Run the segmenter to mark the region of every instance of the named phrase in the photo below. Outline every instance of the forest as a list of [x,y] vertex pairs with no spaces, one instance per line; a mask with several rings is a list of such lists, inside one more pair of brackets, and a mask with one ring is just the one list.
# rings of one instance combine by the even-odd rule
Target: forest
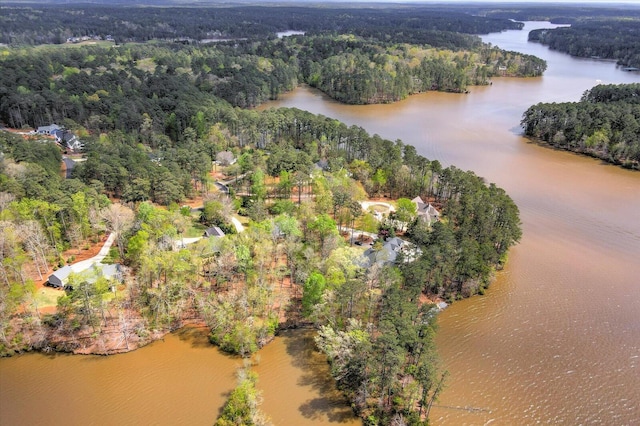
[[[195,114],[187,108],[198,103],[211,103],[212,98],[222,98],[234,106],[253,107],[292,89],[302,82],[317,87],[338,100],[349,103],[376,103],[400,100],[411,94],[431,90],[462,92],[471,84],[487,84],[492,76],[538,76],[546,69],[546,63],[537,58],[482,45],[468,51],[454,51],[401,43],[368,41],[358,36],[289,36],[283,39],[221,43],[213,45],[187,46],[175,43],[131,44],[116,46],[75,46],[71,48],[40,47],[16,49],[2,58],[0,119],[12,127],[35,126],[71,119],[94,131],[117,129],[128,131],[140,127],[143,111],[168,126],[185,128],[187,118]],[[165,111],[173,111],[175,119],[168,120]]]
[[623,85],[598,85],[585,92],[579,102],[571,102],[533,105],[523,115],[521,123],[527,136],[543,141],[551,146],[593,156],[602,160],[636,170],[640,169],[640,84],[627,84]]
[[615,60],[620,65],[627,68],[640,68],[640,17],[633,18],[626,17],[617,19],[613,18],[604,20],[596,19],[583,20],[573,23],[570,27],[547,30],[534,30],[529,33],[529,40],[539,42],[551,48],[574,56]]
[[360,31],[381,30],[385,32],[390,30],[409,38],[441,33],[483,34],[510,29],[522,29],[522,24],[506,18],[489,18],[470,14],[464,9],[454,9],[438,6],[391,7],[380,5],[365,8],[339,5],[333,7],[295,6],[223,6],[219,4],[212,7],[156,7],[89,5],[28,5],[5,2],[0,17],[0,43],[14,45],[63,44],[68,38],[87,36],[113,37],[118,43],[158,39],[171,40],[178,39],[205,40],[249,38],[262,40],[268,38],[275,38],[277,32],[291,30],[319,33],[334,32],[338,34],[349,34]]
[[[386,38],[369,28],[369,35],[323,34],[194,45],[170,42],[130,43],[117,45],[6,47],[1,49],[0,120],[14,130],[0,132],[0,354],[9,355],[27,350],[111,353],[132,350],[186,324],[206,325],[211,343],[232,354],[248,358],[271,340],[281,327],[311,326],[318,330],[317,345],[327,356],[337,384],[367,424],[423,424],[447,377],[438,362],[433,340],[437,308],[430,300],[451,301],[483,292],[521,234],[518,208],[504,191],[475,174],[425,158],[400,140],[391,141],[331,118],[295,109],[247,109],[305,82],[352,102],[387,102],[424,90],[449,90],[449,80],[462,79],[466,84],[492,76],[495,70],[518,73],[523,67],[541,73],[542,61],[472,43],[472,49],[443,49]],[[76,255],[110,236],[116,238],[104,263],[122,265],[123,278],[115,283],[95,269],[70,274],[64,290],[42,289],[49,274],[74,263]],[[255,376],[245,370],[218,424],[245,418],[244,405],[255,406]],[[84,146],[80,153],[62,149],[54,140],[28,129],[57,122],[81,138]],[[379,255],[396,235],[412,250],[399,252],[397,260],[372,262],[364,255],[366,247]],[[420,220],[411,199],[418,196],[436,206],[442,217],[433,223]],[[379,219],[359,202],[381,197],[398,207]],[[76,164],[68,177],[60,172],[63,156]],[[373,235],[377,241],[353,240],[354,229]],[[212,226],[224,230],[224,237],[201,237]],[[341,80],[340,68],[352,67],[352,82]],[[470,39],[447,36],[447,43]]]

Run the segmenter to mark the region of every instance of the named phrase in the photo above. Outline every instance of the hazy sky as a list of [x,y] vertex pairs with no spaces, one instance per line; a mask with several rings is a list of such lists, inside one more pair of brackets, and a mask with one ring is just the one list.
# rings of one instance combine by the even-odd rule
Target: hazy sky
[[[422,3],[433,4],[462,3],[485,3],[489,4],[494,3],[529,3],[533,4],[546,3],[551,3],[562,4],[566,3],[577,4],[583,4],[587,3],[594,4],[630,4],[640,6],[640,0],[328,0],[329,2],[338,3]],[[318,3],[318,0],[284,0],[287,2],[309,2]],[[232,0],[229,2],[233,4]],[[277,0],[269,0],[273,1]]]
[[[612,5],[636,6],[640,7],[640,0],[326,0],[330,3],[386,3],[441,4],[475,3],[498,4],[516,3],[521,4],[527,3],[535,5],[540,3],[561,5],[565,4],[570,5],[595,5],[600,4],[609,6]],[[284,3],[320,3],[320,0],[262,0],[271,3],[277,2]],[[229,0],[230,4],[234,3],[234,0]],[[239,0],[242,1],[252,1],[250,0]]]
[[[462,3],[524,3],[537,4],[541,3],[570,4],[602,4],[611,5],[615,4],[636,5],[640,8],[640,0],[329,0],[335,2],[347,3],[352,2],[369,3],[373,2],[394,3],[424,3],[433,4]],[[316,0],[308,0],[312,2]]]

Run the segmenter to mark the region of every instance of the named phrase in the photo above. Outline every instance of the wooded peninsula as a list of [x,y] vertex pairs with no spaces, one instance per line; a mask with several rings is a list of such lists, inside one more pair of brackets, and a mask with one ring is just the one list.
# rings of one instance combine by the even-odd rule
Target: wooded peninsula
[[[328,358],[336,382],[366,424],[427,424],[429,409],[441,390],[447,373],[439,365],[433,339],[439,303],[483,293],[521,235],[518,208],[504,191],[473,173],[420,156],[413,146],[368,134],[363,128],[296,109],[252,109],[304,83],[339,101],[354,104],[395,102],[415,93],[438,89],[462,97],[469,86],[490,84],[490,78],[541,76],[547,64],[538,58],[485,45],[474,34],[522,27],[510,20],[430,7],[330,8],[294,7],[132,8],[121,6],[26,6],[3,5],[0,56],[0,122],[10,128],[0,132],[0,351],[4,356],[29,350],[106,354],[132,350],[189,323],[207,326],[211,342],[230,353],[248,358],[284,327],[313,326],[318,330],[316,345]],[[242,369],[240,383],[218,423],[268,423],[256,410],[255,375]],[[80,271],[74,258],[105,241],[113,244],[98,262]],[[294,35],[278,37],[277,32],[296,31]]]
[[526,135],[555,147],[589,155],[617,165],[636,170],[640,170],[640,84],[627,84],[625,85],[598,85],[585,92],[579,102],[552,103],[548,104],[541,103],[530,107],[523,115],[522,124]]

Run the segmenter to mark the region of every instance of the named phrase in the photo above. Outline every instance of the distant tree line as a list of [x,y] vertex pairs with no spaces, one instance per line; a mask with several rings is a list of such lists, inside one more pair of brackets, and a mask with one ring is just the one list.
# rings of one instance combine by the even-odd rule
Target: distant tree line
[[408,8],[376,7],[372,8],[280,6],[276,7],[248,6],[223,7],[218,4],[211,7],[145,7],[121,5],[114,6],[96,5],[35,5],[5,4],[0,19],[0,43],[16,45],[53,43],[57,44],[64,43],[69,37],[94,36],[111,36],[119,43],[133,41],[146,41],[154,39],[190,39],[194,40],[240,38],[263,39],[274,36],[278,31],[297,30],[312,32],[333,31],[339,33],[349,33],[355,30],[391,27],[409,34],[420,34],[427,30],[479,34],[521,28],[522,24],[503,18],[491,18],[471,15],[462,9],[454,10],[438,7],[415,6]]
[[490,17],[513,19],[519,21],[548,21],[555,24],[571,24],[592,19],[616,19],[627,18],[636,19],[640,18],[640,12],[634,5],[621,3],[617,4],[613,7],[608,7],[604,5],[590,6],[582,5],[576,8],[572,5],[551,4],[522,3],[516,6],[512,5],[507,8],[500,7],[481,5],[474,7],[472,5],[470,11]]
[[444,51],[422,46],[368,41],[352,36],[309,36],[257,42],[243,42],[204,46],[185,46],[177,44],[130,44],[118,47],[85,46],[68,49],[43,48],[14,50],[0,58],[3,70],[0,80],[0,119],[11,127],[39,126],[70,119],[94,132],[116,129],[128,132],[142,127],[145,112],[155,127],[163,128],[169,137],[177,139],[200,107],[220,105],[220,97],[234,106],[252,107],[292,89],[303,80],[341,101],[352,103],[390,102],[424,90],[464,91],[469,84],[487,84],[489,78],[498,75],[541,75],[547,64],[538,58],[483,46],[471,51]]
[[587,6],[576,7],[557,4],[542,5],[530,3],[531,4],[520,4],[515,7],[504,8],[492,6],[480,6],[472,7],[475,13],[489,17],[514,19],[518,21],[548,21],[555,24],[568,24],[572,26],[554,29],[538,29],[530,32],[529,39],[547,45],[552,49],[572,55],[589,58],[593,57],[616,60],[621,66],[640,68],[640,10],[630,4],[618,4],[611,8],[601,5],[591,7]]
[[640,68],[640,17],[632,18],[626,17],[618,19],[593,19],[577,21],[567,28],[545,29],[532,30],[529,34],[529,40],[539,42],[548,46],[552,49],[580,57],[610,59],[616,60],[619,65],[626,67]]
[[599,85],[585,92],[579,102],[565,103],[538,104],[530,107],[523,115],[522,124],[526,135],[543,141],[553,146],[590,155],[631,169],[640,169],[640,84],[628,84],[624,85]]

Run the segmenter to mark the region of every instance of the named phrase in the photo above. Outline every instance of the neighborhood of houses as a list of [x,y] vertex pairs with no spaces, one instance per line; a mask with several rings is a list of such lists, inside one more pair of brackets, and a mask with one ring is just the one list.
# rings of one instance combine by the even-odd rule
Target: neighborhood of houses
[[[40,126],[35,130],[25,131],[5,128],[0,125],[0,130],[7,131],[27,137],[39,136],[43,136],[45,140],[53,141],[67,154],[75,154],[81,152],[84,147],[84,145],[75,134],[61,126],[55,124],[51,124],[46,126]],[[72,171],[78,161],[85,161],[77,157],[73,159],[65,154],[62,159],[63,165],[62,169],[64,173],[64,178],[71,178]]]
[[75,134],[61,126],[55,124],[51,124],[46,126],[41,126],[34,130],[23,130],[6,128],[0,125],[0,130],[20,135],[26,138],[38,135],[54,141],[67,153],[75,153],[79,152],[84,148],[84,144],[79,140]]
[[[110,244],[106,242],[99,256],[86,262],[82,265],[67,265],[55,271],[48,279],[45,285],[61,289],[68,289],[69,276],[73,273],[83,273],[83,278],[93,283],[101,276],[117,282],[122,282],[122,269],[120,264],[102,264],[101,261],[109,250]],[[371,244],[369,248],[364,251],[363,256],[367,267],[396,263],[401,254],[404,262],[409,262],[416,258],[420,255],[420,250],[413,244],[398,237],[388,238],[380,244]],[[42,126],[25,135],[37,134],[54,137],[56,142],[67,152],[79,152],[84,146],[77,137],[70,132],[55,124],[46,126]],[[440,219],[440,213],[431,203],[423,201],[421,197],[417,196],[412,201],[416,207],[417,219],[431,225]],[[173,243],[173,249],[181,249],[203,238],[224,238],[225,234],[220,227],[214,226],[206,229],[201,237],[182,239]],[[370,210],[379,221],[383,219],[383,214],[376,210],[370,208],[375,205],[386,208],[390,212],[395,210],[393,206],[385,202],[365,201],[361,203],[363,210]],[[66,170],[66,178],[70,177],[76,161],[63,155],[64,170]],[[214,163],[226,165],[235,163],[235,159],[230,152],[226,152]],[[224,183],[216,181],[216,185],[221,192],[228,193],[228,188]],[[236,218],[231,218],[238,232],[245,230]],[[375,241],[378,235],[367,234]],[[315,164],[318,169],[323,169],[323,164]]]
[[[83,278],[89,282],[95,282],[100,277],[104,277],[115,283],[122,281],[122,267],[118,264],[102,264],[101,262],[108,252],[115,237],[110,236],[99,254],[94,258],[72,265],[66,265],[50,275],[45,285],[60,289],[70,289],[69,278],[72,273],[82,274]],[[420,256],[420,249],[413,244],[398,237],[391,237],[379,245],[372,244],[363,254],[367,268],[377,264],[381,266],[396,263],[401,254],[404,262],[409,262]],[[425,203],[419,196],[411,200],[416,206],[418,220],[426,221],[429,225],[439,219],[439,212],[429,203]],[[193,243],[203,238],[224,238],[225,234],[220,227],[214,226],[206,229],[201,237],[182,239],[175,242],[173,246],[175,250],[184,248],[189,244]],[[371,203],[365,202],[362,209],[366,209]],[[391,210],[392,206],[385,203],[377,203],[386,206]],[[375,240],[378,236],[368,234]],[[244,228],[238,228],[239,233]],[[111,288],[115,290],[115,285]]]
[[65,151],[78,152],[84,147],[83,143],[71,132],[55,124],[50,124],[52,125],[38,127],[35,133],[41,135],[46,135],[54,137],[56,141]]
[[104,36],[104,37],[97,35],[92,35],[92,36],[70,37],[66,39],[67,44],[68,43],[79,43],[88,41],[92,40],[97,41],[103,40],[108,41],[114,41],[114,40],[113,36],[109,35]]

